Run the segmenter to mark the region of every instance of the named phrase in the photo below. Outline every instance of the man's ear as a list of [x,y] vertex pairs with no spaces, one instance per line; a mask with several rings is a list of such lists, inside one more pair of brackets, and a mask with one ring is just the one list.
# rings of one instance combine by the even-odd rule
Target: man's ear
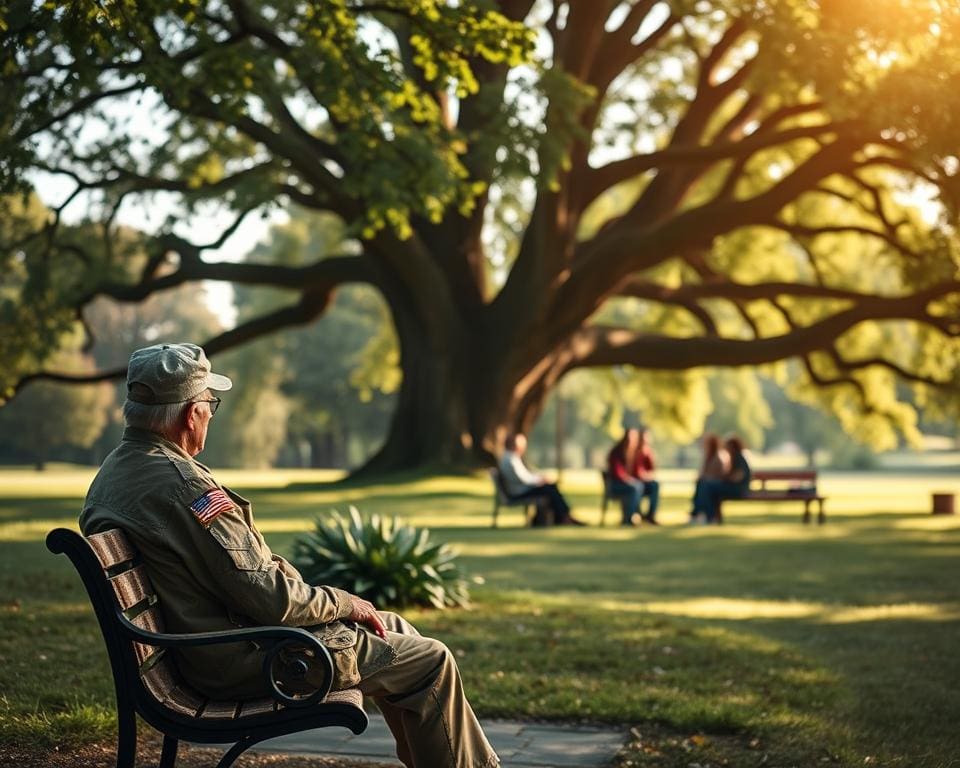
[[203,403],[191,402],[186,407],[184,411],[184,418],[185,426],[190,430],[195,430],[199,425],[200,421],[199,410]]

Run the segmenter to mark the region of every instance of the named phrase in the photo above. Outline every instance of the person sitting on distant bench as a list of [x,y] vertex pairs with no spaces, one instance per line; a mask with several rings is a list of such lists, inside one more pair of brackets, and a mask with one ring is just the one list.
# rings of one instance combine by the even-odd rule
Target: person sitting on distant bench
[[654,525],[658,524],[655,517],[658,504],[659,484],[653,477],[655,461],[648,431],[631,428],[626,431],[623,436],[610,451],[607,458],[610,493],[621,500],[623,525],[636,525],[641,502],[644,496],[649,497],[649,512],[641,518]]
[[743,498],[749,490],[751,475],[751,469],[745,454],[744,442],[736,435],[731,435],[724,441],[724,447],[729,455],[730,467],[728,471],[722,479],[708,484],[706,492],[707,518],[708,522],[718,522],[720,502],[725,499],[732,499]]
[[690,524],[716,523],[716,507],[713,500],[717,485],[725,479],[730,469],[730,458],[728,452],[721,444],[719,436],[713,433],[706,433],[703,438],[703,461],[693,496]]
[[547,525],[545,508],[552,510],[554,523],[560,525],[585,525],[570,515],[570,507],[555,483],[548,483],[544,477],[529,470],[522,459],[527,443],[525,435],[521,433],[509,435],[505,442],[505,449],[499,463],[500,475],[507,494],[514,500],[530,500],[536,503],[538,511],[534,521],[535,525]]

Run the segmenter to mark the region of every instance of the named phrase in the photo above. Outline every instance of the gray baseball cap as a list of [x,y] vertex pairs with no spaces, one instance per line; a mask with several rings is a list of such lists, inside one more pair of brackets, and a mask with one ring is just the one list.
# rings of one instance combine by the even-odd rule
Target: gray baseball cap
[[130,356],[127,374],[127,399],[141,404],[156,405],[186,402],[207,390],[226,391],[232,388],[231,378],[211,372],[211,365],[203,350],[199,346],[189,343],[157,344],[136,350]]

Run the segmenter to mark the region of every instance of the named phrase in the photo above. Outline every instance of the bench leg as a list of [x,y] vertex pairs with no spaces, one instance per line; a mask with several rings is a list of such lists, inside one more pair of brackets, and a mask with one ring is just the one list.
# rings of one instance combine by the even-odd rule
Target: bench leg
[[605,527],[605,521],[606,517],[609,498],[605,491],[602,499],[601,512],[601,518],[600,525]]
[[495,503],[493,512],[492,525],[493,528],[498,528],[497,524],[499,508],[499,500],[495,498]]
[[824,510],[824,502],[822,499],[818,501],[819,508],[818,513],[818,524],[822,525],[826,522],[826,518]]
[[254,745],[257,742],[245,739],[238,742],[226,752],[217,765],[217,768],[229,768],[242,753]]
[[124,707],[118,710],[118,727],[117,768],[135,768],[137,737],[136,730],[136,717],[132,708]]
[[810,506],[810,499],[804,501],[804,506],[803,523],[808,525],[811,521]]
[[178,739],[165,734],[163,742],[161,755],[159,764],[159,768],[174,768],[178,747]]

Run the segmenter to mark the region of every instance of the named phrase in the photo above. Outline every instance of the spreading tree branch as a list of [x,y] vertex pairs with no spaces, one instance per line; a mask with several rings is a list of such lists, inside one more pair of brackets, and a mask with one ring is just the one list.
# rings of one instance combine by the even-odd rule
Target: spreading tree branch
[[626,364],[643,366],[655,361],[656,368],[668,370],[681,370],[695,367],[761,365],[792,357],[829,349],[843,333],[868,320],[907,320],[934,327],[951,338],[960,338],[960,317],[944,318],[927,307],[932,302],[960,292],[960,281],[948,281],[910,295],[901,297],[872,297],[806,326],[796,327],[780,335],[749,340],[728,338],[692,337],[679,338],[599,325],[588,326],[572,336],[568,346],[569,358],[567,369]]
[[811,126],[791,127],[775,133],[755,133],[744,139],[721,141],[707,145],[685,146],[670,146],[662,150],[632,156],[591,170],[584,181],[585,187],[579,199],[582,209],[601,194],[616,185],[650,170],[690,167],[701,169],[720,161],[732,159],[745,160],[762,150],[785,145],[803,138],[820,139],[836,135],[848,127],[847,123],[834,122]]
[[[250,284],[301,289],[300,299],[294,304],[249,320],[208,340],[201,345],[210,356],[241,346],[276,331],[310,323],[326,311],[335,287],[346,282],[370,282],[370,276],[358,256],[328,258],[304,268],[280,268],[271,265],[221,264],[202,265],[202,270],[191,262],[191,273],[201,275],[190,279],[217,279]],[[87,302],[97,296],[109,296],[120,301],[140,301],[151,293],[187,282],[182,270],[170,276],[153,280],[137,286],[109,286],[88,295]],[[122,378],[126,373],[126,368],[117,368],[83,374],[76,374],[53,371],[42,371],[25,376],[13,388],[18,392],[30,383],[44,381],[71,384],[90,384]]]

